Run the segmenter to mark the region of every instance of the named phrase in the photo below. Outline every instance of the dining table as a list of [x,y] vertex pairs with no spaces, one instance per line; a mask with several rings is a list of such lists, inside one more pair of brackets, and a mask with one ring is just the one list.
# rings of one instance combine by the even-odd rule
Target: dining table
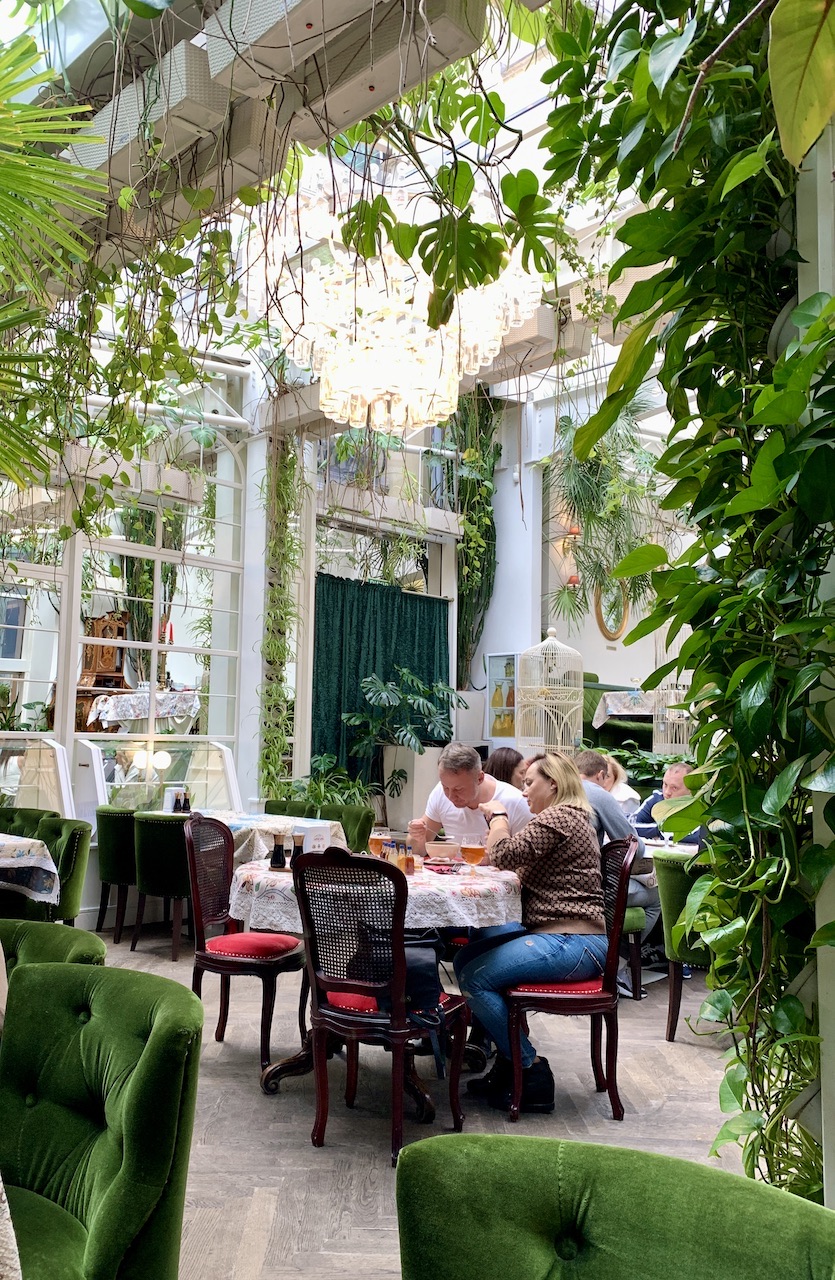
[[[148,727],[150,708],[150,694],[148,690],[141,689],[99,695],[91,702],[87,721],[88,725],[97,720],[104,728],[116,726],[124,733],[144,732]],[[189,733],[197,718],[201,707],[200,694],[194,689],[177,690],[157,690],[155,694],[155,732]]]
[[[294,829],[303,829],[311,820],[280,814],[245,813],[228,810],[215,810],[203,809],[204,816],[219,819],[232,831],[234,847],[234,863],[237,868],[256,859],[262,867],[264,859],[269,859],[273,849],[276,835],[282,838],[293,834]],[[342,824],[337,821],[321,820],[321,825],[329,828],[328,844],[347,849],[347,842]]]
[[656,691],[645,691],[639,688],[629,689],[608,691],[603,693],[594,712],[592,722],[593,728],[599,728],[611,717],[653,717],[656,703]]
[[[487,866],[474,868],[473,874],[465,863],[453,863],[436,872],[425,866],[409,878],[405,925],[410,929],[453,927],[468,928],[521,921],[521,885],[515,873]],[[235,867],[230,894],[230,916],[243,922],[246,929],[267,930],[300,934],[301,924],[291,871],[271,869],[267,860],[254,860]]]
[[0,838],[0,889],[16,892],[38,902],[57,904],[60,896],[60,884],[57,868],[47,845],[41,840],[19,836],[3,834]]

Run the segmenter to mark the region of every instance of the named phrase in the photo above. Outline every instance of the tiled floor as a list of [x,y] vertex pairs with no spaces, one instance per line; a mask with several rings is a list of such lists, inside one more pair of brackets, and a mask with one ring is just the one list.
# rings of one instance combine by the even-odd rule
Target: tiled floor
[[[300,1277],[360,1276],[365,1280],[399,1276],[397,1232],[389,1148],[389,1061],[382,1049],[361,1048],[357,1107],[348,1111],[343,1102],[345,1063],[340,1057],[331,1062],[331,1108],[324,1148],[314,1149],[309,1141],[315,1103],[312,1076],[288,1080],[274,1098],[260,1092],[258,1050],[261,987],[256,979],[233,979],[229,1024],[223,1045],[214,1041],[219,979],[205,976],[206,1027],[183,1239],[181,1280],[288,1280]],[[606,1095],[595,1093],[590,1064],[587,1019],[531,1017],[532,1039],[550,1060],[557,1082],[557,1107],[551,1116],[524,1116],[517,1127],[483,1104],[466,1103],[465,1131],[483,1133],[516,1132],[611,1144],[671,1154],[707,1163],[711,1140],[721,1124],[717,1095],[722,1072],[720,1047],[709,1037],[694,1036],[683,1018],[696,1015],[704,990],[704,978],[697,973],[685,987],[677,1042],[665,1042],[667,980],[652,983],[643,1002],[620,1001],[619,1087],[626,1113],[623,1123],[613,1123]],[[170,962],[170,941],[160,932],[148,931],[133,955],[126,941],[109,949],[108,964],[148,970],[191,985],[191,959],[187,943],[177,964]],[[294,975],[280,982],[272,1043],[275,1058],[293,1052],[298,1046],[297,1007],[299,978]],[[452,1129],[444,1082],[431,1083],[439,1114],[431,1129],[411,1121],[408,1100],[405,1143]],[[721,1167],[738,1170],[735,1153],[727,1148]],[[428,1059],[421,1073],[432,1076]]]

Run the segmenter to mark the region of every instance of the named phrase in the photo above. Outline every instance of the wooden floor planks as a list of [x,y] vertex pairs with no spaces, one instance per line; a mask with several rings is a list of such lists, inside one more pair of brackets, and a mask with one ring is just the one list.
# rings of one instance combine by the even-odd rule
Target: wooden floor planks
[[[390,1059],[381,1049],[361,1048],[358,1099],[353,1111],[344,1106],[345,1063],[337,1057],[330,1064],[331,1104],[324,1148],[316,1149],[309,1143],[315,1103],[312,1077],[287,1080],[275,1098],[260,1093],[258,1052],[261,986],[256,979],[233,979],[226,1042],[214,1041],[219,980],[208,974],[203,981],[206,1025],[182,1246],[181,1280],[324,1280],[331,1277],[389,1280],[400,1275],[393,1171],[390,1166]],[[664,1041],[667,981],[653,982],[642,1002],[620,1001],[619,1086],[626,1114],[623,1123],[612,1122],[606,1095],[594,1092],[587,1019],[531,1017],[531,1036],[538,1049],[549,1058],[557,1083],[556,1111],[550,1116],[524,1116],[517,1127],[483,1104],[465,1103],[465,1132],[528,1134],[610,1144],[670,1154],[739,1171],[737,1153],[727,1150],[721,1162],[710,1161],[707,1150],[722,1121],[717,1102],[723,1049],[708,1037],[695,1036],[684,1020],[695,1016],[704,993],[703,976],[697,973],[684,987],[678,1038],[672,1045]],[[108,964],[155,972],[191,986],[191,959],[185,941],[178,964],[170,961],[170,941],[160,929],[144,931],[138,952],[130,953],[127,941],[109,947]],[[299,976],[280,979],[272,1042],[274,1058],[294,1052],[298,1044],[297,1008]],[[446,1081],[430,1081],[438,1112],[434,1126],[416,1125],[407,1106],[404,1143],[451,1130]],[[432,1076],[431,1059],[423,1059],[421,1074]]]

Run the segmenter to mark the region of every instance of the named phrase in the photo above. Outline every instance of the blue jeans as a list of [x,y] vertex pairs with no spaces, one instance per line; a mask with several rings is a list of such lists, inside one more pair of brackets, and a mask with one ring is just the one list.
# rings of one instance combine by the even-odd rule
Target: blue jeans
[[[502,925],[481,931],[478,941],[471,944],[473,953],[468,957],[469,946],[462,949],[454,964],[460,987],[472,1011],[486,1027],[501,1054],[509,1059],[511,1055],[508,1026],[508,1010],[502,992],[519,984],[586,980],[600,976],[605,966],[608,938],[604,935],[534,933],[485,949],[483,943],[489,938],[499,939],[503,932],[518,931],[517,925]],[[525,1069],[533,1063],[536,1052],[529,1039],[522,1036],[522,1064]]]

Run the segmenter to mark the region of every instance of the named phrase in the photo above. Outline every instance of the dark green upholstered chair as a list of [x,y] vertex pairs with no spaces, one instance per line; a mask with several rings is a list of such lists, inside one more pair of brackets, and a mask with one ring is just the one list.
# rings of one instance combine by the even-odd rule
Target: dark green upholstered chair
[[303,801],[282,801],[266,800],[265,805],[265,813],[307,818],[313,818],[317,816],[317,810],[314,804]]
[[172,960],[178,960],[183,917],[183,906],[189,897],[189,881],[184,829],[188,814],[171,814],[137,811],[134,815],[134,833],[137,889],[138,893],[137,913],[130,949],[135,950],[140,936],[147,895],[173,900],[172,923]]
[[623,935],[627,940],[628,960],[632,990],[632,999],[641,1000],[641,937],[646,927],[646,913],[643,907],[631,907],[627,906],[624,920]]
[[665,954],[668,960],[669,988],[666,1039],[672,1042],[675,1038],[682,994],[682,968],[684,964],[705,967],[709,961],[709,951],[704,947],[690,946],[684,937],[678,945],[674,943],[672,932],[684,909],[687,897],[695,879],[704,873],[705,868],[697,866],[688,872],[693,854],[659,849],[654,850],[654,857],[661,907]]
[[397,1168],[397,1199],[403,1280],[612,1280],[674,1280],[831,1280],[835,1255],[835,1213],[784,1191],[710,1167],[647,1152],[543,1138],[467,1134],[433,1137],[404,1148]]
[[177,1280],[183,1211],[197,1083],[203,1013],[199,1000],[180,984],[148,973],[71,964],[20,965],[12,974],[0,1054],[0,1165],[26,1280]]
[[89,823],[74,819],[63,818],[53,811],[7,808],[0,808],[0,831],[42,840],[47,846],[57,867],[60,885],[59,901],[55,904],[37,902],[11,891],[0,891],[0,918],[27,919],[52,921],[61,920],[72,923],[80,911],[83,887],[88,861],[92,829]]
[[0,920],[0,944],[3,950],[8,975],[18,964],[59,962],[104,965],[107,949],[105,943],[93,934],[81,929],[71,928],[56,923],[19,920]]
[[368,806],[331,804],[320,806],[318,817],[323,820],[340,822],[343,828],[349,850],[356,853],[367,851],[369,837],[375,821],[375,811]]
[[102,885],[102,891],[96,932],[102,931],[109,902],[111,885],[117,886],[117,902],[113,941],[118,944],[121,940],[129,887],[136,885],[136,867],[134,841],[134,815],[132,811],[119,809],[112,806],[101,806],[96,809],[99,872]]

